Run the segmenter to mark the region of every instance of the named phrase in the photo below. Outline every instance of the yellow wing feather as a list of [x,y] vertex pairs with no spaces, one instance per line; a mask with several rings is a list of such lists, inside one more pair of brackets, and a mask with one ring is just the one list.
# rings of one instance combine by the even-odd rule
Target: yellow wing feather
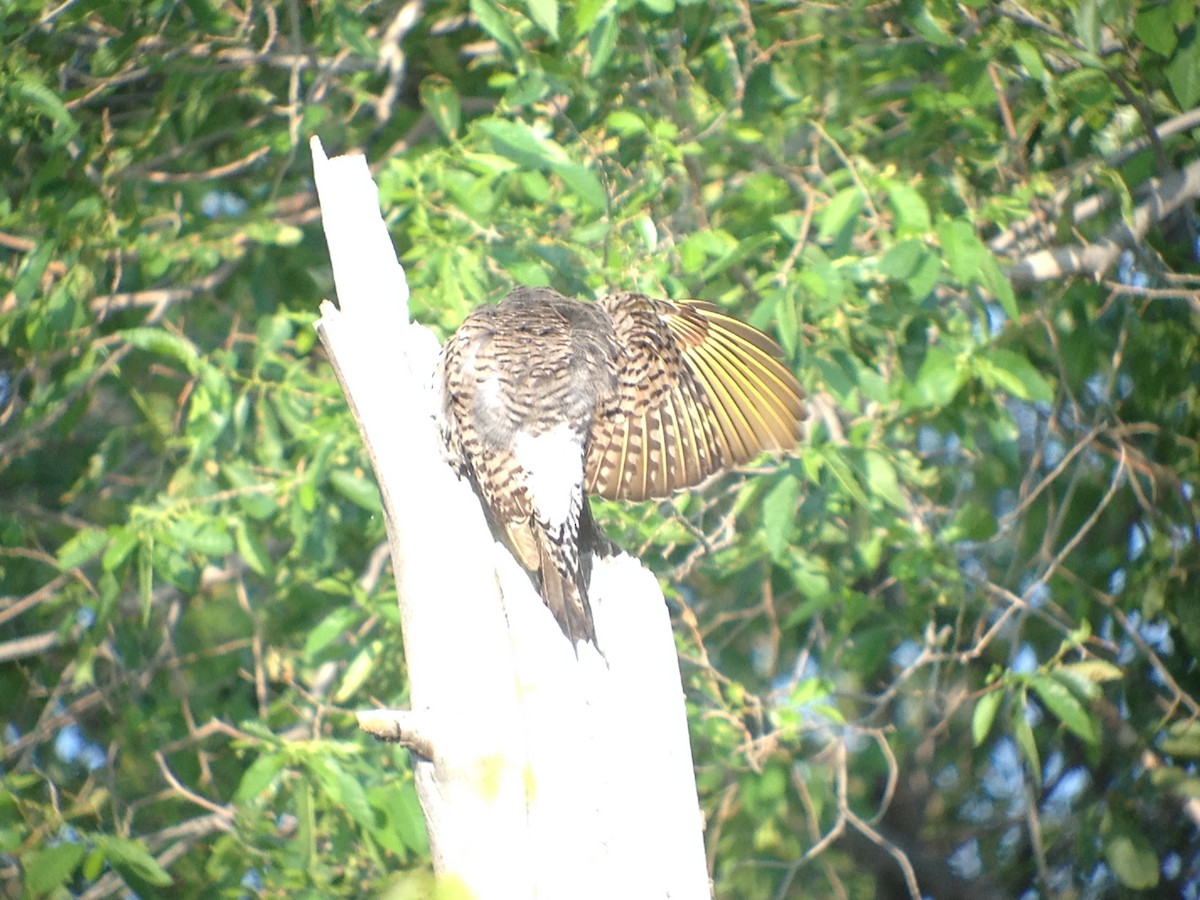
[[796,378],[779,359],[780,349],[770,338],[703,301],[667,302],[635,294],[616,294],[599,302],[612,318],[619,348],[617,396],[595,416],[587,462],[587,490],[607,498],[636,500],[666,496],[674,491],[698,484],[719,470],[749,461],[764,451],[789,452],[799,441],[804,392]]

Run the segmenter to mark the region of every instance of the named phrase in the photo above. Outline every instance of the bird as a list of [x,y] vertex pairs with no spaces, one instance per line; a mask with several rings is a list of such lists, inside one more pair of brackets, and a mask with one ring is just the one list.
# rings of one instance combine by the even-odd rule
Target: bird
[[805,411],[804,391],[772,339],[705,300],[661,300],[636,292],[614,292],[595,301],[576,300],[544,287],[517,287],[498,304],[479,307],[469,315],[441,349],[436,378],[441,395],[437,418],[443,454],[459,475],[473,483],[496,534],[537,582],[541,597],[578,653],[579,641],[597,643],[588,590],[592,546],[602,548],[605,540],[593,521],[586,495],[626,501],[659,500],[766,452],[787,453],[796,448]]

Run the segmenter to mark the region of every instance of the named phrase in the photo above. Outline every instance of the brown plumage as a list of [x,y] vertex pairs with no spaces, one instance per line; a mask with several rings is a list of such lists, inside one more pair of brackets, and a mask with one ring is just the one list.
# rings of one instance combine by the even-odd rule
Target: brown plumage
[[590,554],[586,545],[595,535],[584,491],[611,499],[639,500],[661,498],[768,451],[790,452],[799,440],[803,392],[794,375],[778,359],[779,347],[764,335],[705,302],[656,300],[637,293],[617,293],[592,304],[569,299],[546,288],[518,288],[498,305],[479,308],[469,316],[443,349],[439,371],[443,397],[440,425],[448,458],[475,483],[495,527],[524,568],[540,575],[541,594],[570,641],[596,640],[587,593]]

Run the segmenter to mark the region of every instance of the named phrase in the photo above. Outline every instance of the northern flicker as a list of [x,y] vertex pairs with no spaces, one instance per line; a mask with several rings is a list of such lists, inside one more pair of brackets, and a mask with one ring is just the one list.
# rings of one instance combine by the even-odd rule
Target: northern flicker
[[524,567],[540,578],[540,594],[570,641],[596,640],[587,591],[590,555],[585,545],[595,530],[585,493],[622,501],[661,498],[767,451],[790,451],[799,440],[803,392],[794,375],[779,361],[780,349],[770,338],[701,301],[663,301],[635,293],[617,293],[593,303],[569,299],[549,289],[521,287],[498,304],[475,310],[446,343],[438,366],[443,402],[439,422],[448,460],[474,483],[500,536]]

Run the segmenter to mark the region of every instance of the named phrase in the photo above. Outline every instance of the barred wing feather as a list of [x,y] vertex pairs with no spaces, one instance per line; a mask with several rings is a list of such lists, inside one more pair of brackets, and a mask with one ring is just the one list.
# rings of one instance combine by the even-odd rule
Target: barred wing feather
[[586,490],[609,499],[636,500],[665,497],[674,491],[699,484],[717,471],[749,461],[765,451],[792,451],[800,437],[803,391],[795,376],[779,361],[780,348],[764,334],[724,314],[717,306],[701,301],[667,302],[624,292],[599,301],[613,321],[620,350],[617,362],[617,395],[597,411],[587,457]]

